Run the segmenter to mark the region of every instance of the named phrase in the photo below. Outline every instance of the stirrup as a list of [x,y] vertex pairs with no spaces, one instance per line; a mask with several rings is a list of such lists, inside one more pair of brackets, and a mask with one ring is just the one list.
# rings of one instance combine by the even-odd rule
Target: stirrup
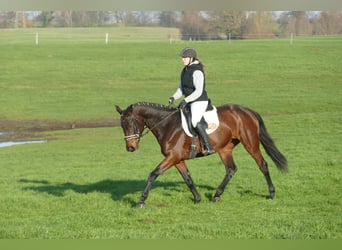
[[215,150],[211,147],[204,146],[202,150],[203,155],[207,156],[208,155],[215,153]]

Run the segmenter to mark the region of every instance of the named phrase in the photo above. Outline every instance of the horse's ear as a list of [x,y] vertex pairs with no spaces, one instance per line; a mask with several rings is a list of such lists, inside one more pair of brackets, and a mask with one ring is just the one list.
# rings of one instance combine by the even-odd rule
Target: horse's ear
[[117,105],[115,105],[117,113],[118,112],[121,116],[122,112],[122,109]]

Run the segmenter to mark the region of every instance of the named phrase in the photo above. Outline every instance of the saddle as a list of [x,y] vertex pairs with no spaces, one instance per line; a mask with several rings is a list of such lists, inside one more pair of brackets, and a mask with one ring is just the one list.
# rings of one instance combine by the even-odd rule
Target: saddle
[[[210,101],[209,101],[207,109],[202,118],[200,122],[205,125],[206,129],[206,131],[208,135],[212,133],[217,129],[219,125],[219,121],[216,107],[212,105]],[[191,118],[191,110],[189,106],[187,105],[182,111],[181,109],[181,114],[182,126],[184,131],[188,136],[192,137],[196,137],[198,136],[196,131],[195,130],[192,125]]]

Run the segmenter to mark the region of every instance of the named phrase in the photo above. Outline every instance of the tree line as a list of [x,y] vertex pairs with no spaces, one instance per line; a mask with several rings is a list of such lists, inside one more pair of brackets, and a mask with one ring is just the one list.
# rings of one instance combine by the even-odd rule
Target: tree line
[[221,11],[0,11],[0,28],[61,27],[91,27],[114,26],[152,26],[175,27],[180,29],[181,39],[187,40],[192,39],[196,40],[217,39],[263,38],[282,37],[290,35],[331,35],[342,34],[342,11],[285,11],[281,12],[263,11],[229,11],[223,10]]

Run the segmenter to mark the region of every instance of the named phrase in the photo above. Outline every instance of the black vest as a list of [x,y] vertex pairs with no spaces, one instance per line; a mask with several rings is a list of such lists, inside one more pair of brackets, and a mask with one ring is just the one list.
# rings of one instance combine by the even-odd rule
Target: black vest
[[[193,81],[193,75],[194,71],[199,70],[204,74],[203,68],[201,64],[192,64],[192,65],[184,67],[184,68],[181,73],[181,88],[184,96],[186,97],[190,95],[194,92],[195,89]],[[197,99],[194,101],[208,101],[208,98],[207,93],[205,89],[205,76],[204,78],[204,82],[203,86],[202,95]]]

